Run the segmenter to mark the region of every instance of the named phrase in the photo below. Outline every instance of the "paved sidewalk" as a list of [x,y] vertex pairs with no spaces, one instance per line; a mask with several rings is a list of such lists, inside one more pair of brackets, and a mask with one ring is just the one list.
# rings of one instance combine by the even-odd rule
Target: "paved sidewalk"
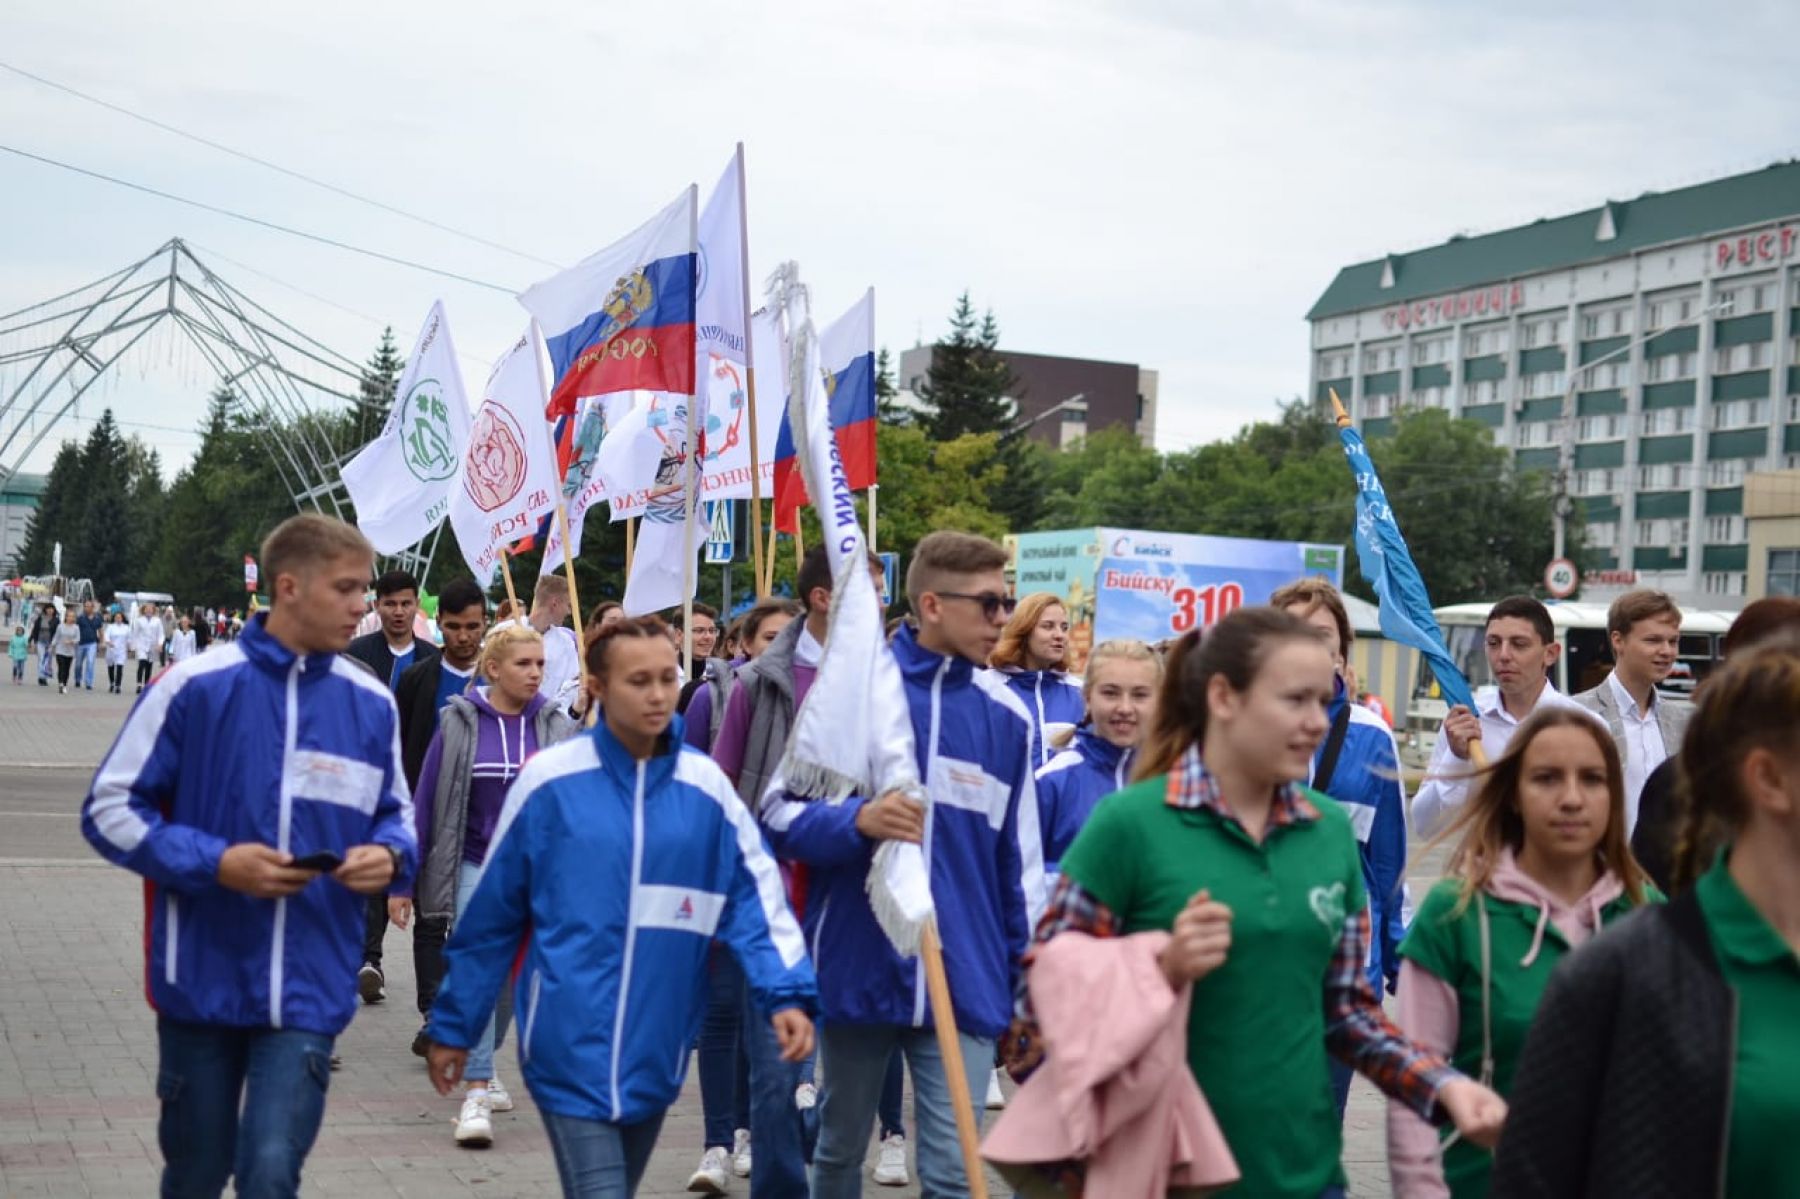
[[[10,685],[0,688],[0,1196],[152,1196],[157,1182],[154,1018],[143,999],[142,884],[135,876],[103,864],[79,837],[78,810],[93,768],[106,751],[133,698]],[[559,1193],[549,1148],[509,1047],[498,1058],[519,1110],[496,1116],[496,1145],[489,1151],[457,1150],[450,1138],[456,1102],[437,1098],[409,1047],[417,1023],[409,935],[390,929],[386,945],[388,1002],[363,1009],[337,1043],[345,1068],[333,1078],[325,1121],[304,1175],[307,1195],[532,1197]],[[640,1195],[650,1199],[680,1196],[701,1149],[701,1114],[695,1071],[669,1115]],[[1354,1194],[1387,1194],[1382,1104],[1374,1090],[1359,1080],[1347,1122],[1345,1158]],[[868,1195],[916,1196],[918,1190],[870,1186]],[[733,1194],[748,1195],[747,1180],[734,1180]]]

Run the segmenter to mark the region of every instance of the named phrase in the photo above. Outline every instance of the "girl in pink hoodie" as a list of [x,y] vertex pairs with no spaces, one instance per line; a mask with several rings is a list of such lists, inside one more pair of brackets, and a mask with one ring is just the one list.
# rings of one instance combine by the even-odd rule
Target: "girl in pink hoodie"
[[[1621,765],[1609,731],[1581,710],[1543,707],[1524,722],[1444,840],[1461,835],[1443,878],[1427,897],[1401,946],[1398,1024],[1419,1045],[1449,1057],[1453,1065],[1507,1095],[1525,1037],[1554,965],[1606,924],[1642,903],[1662,900],[1631,855],[1627,842]],[[1403,1199],[1479,1199],[1488,1193],[1492,1153],[1439,1134],[1401,1104],[1389,1104],[1388,1156],[1395,1194]]]

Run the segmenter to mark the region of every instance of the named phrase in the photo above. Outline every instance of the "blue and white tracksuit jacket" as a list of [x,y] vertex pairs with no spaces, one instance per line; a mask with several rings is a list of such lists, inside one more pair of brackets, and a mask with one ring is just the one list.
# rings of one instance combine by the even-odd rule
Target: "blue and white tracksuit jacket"
[[1024,705],[1031,721],[1031,762],[1034,770],[1046,765],[1057,753],[1046,742],[1044,727],[1047,723],[1078,724],[1086,717],[1086,702],[1080,681],[1065,672],[1056,670],[1035,671],[1001,668],[995,672]]
[[82,811],[82,833],[103,857],[145,876],[152,885],[147,942],[150,999],[160,1015],[176,1020],[234,1027],[288,1028],[335,1036],[355,1014],[355,976],[361,959],[366,898],[322,876],[291,897],[261,900],[225,888],[216,881],[220,857],[231,844],[254,841],[301,856],[374,842],[402,853],[401,884],[411,877],[417,862],[412,810],[400,761],[397,710],[388,690],[359,667],[335,654],[296,655],[266,632],[266,614],[256,615],[238,640],[177,664],[141,695],[95,777]]
[[1073,743],[1037,772],[1036,781],[1047,875],[1054,875],[1063,856],[1103,797],[1128,785],[1136,751],[1114,745],[1085,726],[1077,729]]
[[742,965],[757,1009],[766,1014],[792,1007],[815,1012],[818,992],[799,926],[789,909],[777,865],[765,848],[761,832],[724,773],[706,754],[682,744],[683,724],[677,716],[651,759],[636,760],[603,724],[534,755],[510,788],[480,880],[446,947],[447,974],[429,1017],[427,1035],[440,1044],[469,1048],[482,1035],[523,940],[527,946],[515,989],[519,1055],[526,1084],[539,1106],[564,1116],[631,1124],[664,1112],[678,1096],[706,1005],[708,948],[715,936],[729,945]]
[[[920,647],[911,628],[902,628],[890,643],[903,676],[922,777],[930,798],[923,845],[958,1029],[978,1037],[996,1038],[1009,1024],[1021,956],[1044,903],[1041,835],[1027,739],[1030,717],[996,672],[975,669],[966,659],[942,656]],[[804,928],[820,973],[822,1015],[827,1024],[884,1024],[931,1027],[924,976],[914,959],[901,959],[874,919],[865,889],[875,843],[854,827],[863,797],[836,803],[801,800],[784,792],[778,777],[763,800],[762,817],[779,856],[811,866]]]
[[[1346,703],[1350,704],[1350,721],[1327,794],[1345,808],[1357,836],[1369,903],[1372,935],[1366,973],[1377,995],[1396,986],[1400,965],[1399,949],[1411,915],[1404,884],[1407,848],[1405,804],[1394,734],[1381,717],[1361,705],[1350,702],[1341,678],[1327,714],[1333,721]],[[1325,751],[1323,742],[1312,764],[1315,774]]]

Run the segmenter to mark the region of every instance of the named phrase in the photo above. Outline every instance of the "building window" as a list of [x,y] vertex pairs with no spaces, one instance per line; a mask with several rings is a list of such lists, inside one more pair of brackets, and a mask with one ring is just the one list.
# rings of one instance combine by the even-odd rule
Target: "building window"
[[1415,389],[1412,393],[1412,403],[1416,406],[1442,409],[1447,406],[1449,389],[1442,385]]
[[1660,548],[1686,544],[1688,537],[1688,520],[1681,518],[1640,520],[1636,522],[1636,544]]
[[1708,543],[1719,544],[1737,544],[1745,541],[1745,525],[1743,516],[1726,515],[1707,517],[1705,527],[1705,539]]
[[1398,342],[1375,346],[1365,346],[1364,351],[1364,373],[1373,373],[1398,369],[1401,363],[1401,348]]
[[1727,374],[1768,368],[1770,360],[1770,343],[1758,342],[1748,344],[1718,347],[1714,352],[1714,373]]
[[1597,548],[1614,548],[1618,543],[1618,522],[1598,522],[1587,524],[1585,528],[1586,541],[1589,546]]
[[1444,362],[1448,360],[1450,339],[1442,336],[1431,338],[1414,340],[1409,351],[1411,364],[1417,366]]
[[1639,490],[1672,490],[1688,488],[1693,483],[1694,471],[1690,464],[1671,464],[1649,465],[1639,467]]
[[1562,371],[1548,371],[1524,375],[1521,380],[1522,395],[1527,398],[1547,397],[1562,394],[1564,390],[1565,377]]
[[1647,315],[1647,329],[1652,332],[1664,330],[1692,319],[1700,298],[1695,293],[1681,296],[1662,296],[1650,302]]
[[1800,596],[1800,549],[1771,549],[1768,553],[1768,576],[1766,586],[1767,595]]
[[1494,380],[1465,383],[1463,393],[1463,406],[1481,405],[1496,402],[1500,399],[1499,381]]
[[1504,326],[1489,326],[1485,328],[1468,330],[1464,334],[1464,358],[1472,358],[1504,353],[1508,347],[1508,329]]
[[1624,437],[1626,418],[1623,414],[1609,414],[1605,415],[1592,415],[1580,418],[1577,423],[1577,441],[1584,442],[1615,440]]
[[1711,428],[1718,430],[1764,426],[1769,423],[1769,401],[1761,398],[1740,400],[1713,404],[1711,411]]
[[1381,418],[1391,415],[1394,410],[1394,396],[1385,395],[1369,395],[1364,397],[1363,406],[1365,419]]
[[1580,471],[1574,473],[1574,493],[1581,496],[1614,494],[1618,491],[1622,472],[1611,468]]
[[1642,430],[1645,435],[1668,435],[1692,430],[1695,423],[1695,409],[1691,407],[1681,407],[1647,411],[1642,414]]
[[1515,445],[1519,448],[1527,448],[1548,446],[1558,443],[1557,432],[1561,425],[1561,421],[1536,421],[1532,422],[1522,422],[1515,427]]
[[1788,397],[1787,404],[1787,422],[1800,422],[1800,395],[1793,395]]
[[1562,317],[1558,315],[1523,322],[1520,327],[1520,345],[1522,349],[1558,346],[1563,343]]
[[1622,359],[1585,368],[1581,374],[1581,389],[1590,390],[1627,387],[1630,382],[1630,364],[1628,360]]
[[1736,486],[1742,484],[1746,473],[1746,459],[1725,459],[1709,462],[1707,470],[1707,486]]
[[1746,576],[1741,572],[1707,572],[1702,574],[1702,587],[1704,592],[1711,595],[1732,596],[1741,596],[1745,594]]
[[1347,376],[1350,372],[1352,354],[1349,350],[1327,351],[1319,356],[1319,378],[1324,379],[1335,379]]
[[1739,281],[1728,287],[1716,287],[1714,293],[1714,302],[1721,305],[1720,316],[1741,316],[1770,310],[1775,296],[1775,286],[1771,281],[1764,279],[1755,281]]
[[1592,340],[1629,334],[1633,327],[1633,309],[1628,305],[1604,310],[1585,313],[1581,319],[1582,340]]
[[1645,377],[1648,382],[1668,381],[1694,377],[1697,361],[1697,354],[1693,350],[1679,353],[1660,355],[1645,359]]

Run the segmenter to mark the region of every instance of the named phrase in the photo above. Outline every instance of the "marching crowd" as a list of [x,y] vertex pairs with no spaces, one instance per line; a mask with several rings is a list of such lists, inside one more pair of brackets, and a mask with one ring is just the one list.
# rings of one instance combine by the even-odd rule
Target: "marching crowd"
[[697,1049],[706,1142],[689,1190],[722,1195],[741,1176],[754,1196],[853,1196],[869,1182],[968,1194],[946,1062],[920,963],[896,952],[876,921],[866,882],[882,841],[920,844],[931,883],[967,1093],[1004,1110],[984,1149],[1020,1194],[1146,1195],[1222,1186],[1250,1196],[1342,1196],[1342,1118],[1353,1073],[1389,1096],[1388,1157],[1400,1196],[1800,1195],[1800,1160],[1783,1138],[1800,1120],[1800,662],[1800,600],[1764,600],[1746,607],[1694,706],[1657,690],[1675,664],[1681,612],[1656,591],[1621,596],[1608,618],[1615,669],[1594,691],[1566,697],[1550,681],[1560,648],[1544,605],[1520,595],[1493,606],[1484,641],[1495,684],[1447,715],[1410,823],[1449,849],[1444,877],[1413,905],[1405,887],[1409,813],[1392,731],[1345,686],[1351,625],[1335,588],[1307,578],[1166,647],[1103,641],[1072,674],[1067,610],[1052,595],[1010,596],[999,545],[944,531],[920,541],[905,577],[910,616],[891,628],[929,804],[900,793],[805,801],[784,783],[788,743],[829,636],[833,578],[822,547],[801,563],[794,599],[762,602],[725,628],[704,604],[692,608],[693,678],[682,672],[679,627],[602,603],[574,633],[567,584],[547,575],[524,611],[494,611],[473,579],[443,588],[434,644],[417,618],[418,582],[399,571],[378,578],[372,618],[364,600],[374,552],[354,527],[311,514],[285,521],[261,548],[274,603],[215,653],[186,654],[145,690],[154,643],[71,612],[49,632],[62,679],[85,643],[138,654],[140,698],[92,784],[81,824],[98,853],[148,879],[147,977],[157,1016],[164,1195],[292,1195],[322,1118],[335,1038],[362,1003],[385,1002],[387,929],[409,930],[421,1023],[411,1042],[439,1093],[457,1099],[456,1143],[490,1146],[513,1103],[495,1062],[509,1033],[569,1196],[633,1194]]
[[127,667],[135,664],[136,691],[140,694],[156,669],[186,659],[207,648],[211,642],[233,640],[243,630],[243,615],[219,609],[197,607],[182,615],[170,604],[159,610],[154,602],[145,602],[130,612],[117,603],[104,610],[91,598],[78,606],[58,601],[40,602],[35,615],[13,626],[8,646],[14,685],[24,685],[29,662],[35,657],[37,685],[49,687],[53,676],[61,695],[70,689],[94,691],[97,664],[105,664],[107,693],[123,694]]

